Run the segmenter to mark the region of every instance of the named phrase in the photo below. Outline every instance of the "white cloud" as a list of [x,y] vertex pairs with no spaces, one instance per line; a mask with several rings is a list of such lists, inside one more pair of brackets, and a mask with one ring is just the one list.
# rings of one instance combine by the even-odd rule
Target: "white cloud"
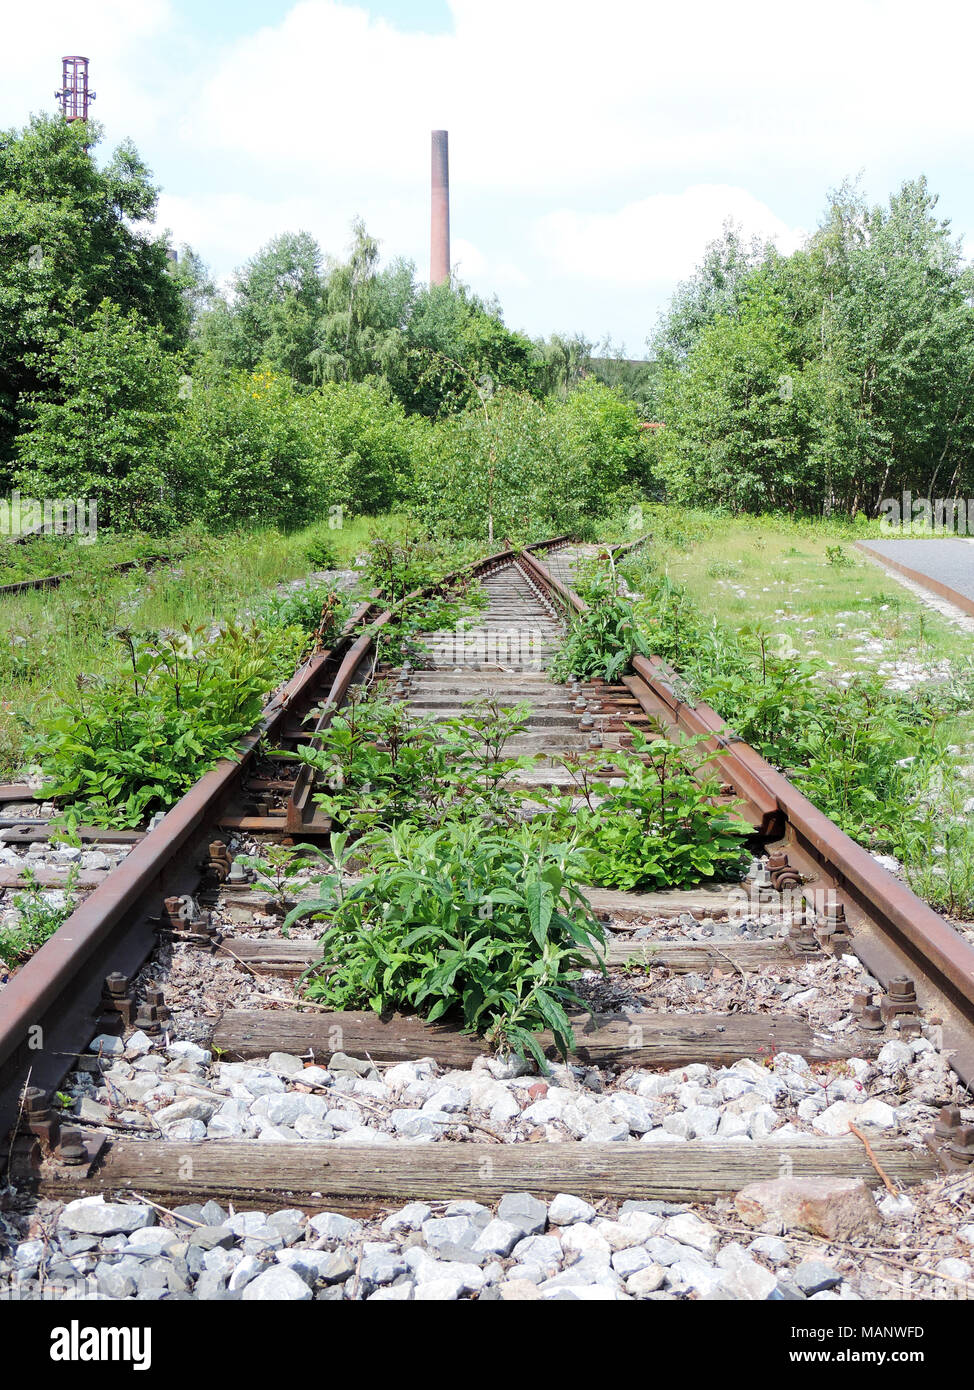
[[967,72],[974,8],[953,0],[929,0],[922,14],[904,0],[820,0],[813,13],[775,0],[705,0],[683,7],[619,0],[451,0],[452,33],[406,32],[368,15],[368,0],[296,0],[286,14],[246,34],[248,7],[186,19],[195,0],[46,0],[46,4],[4,6],[4,52],[0,60],[0,124],[22,124],[29,110],[52,109],[62,52],[88,53],[109,145],[128,133],[167,186],[159,217],[224,275],[280,231],[306,228],[329,252],[342,253],[352,217],[360,213],[386,256],[409,255],[424,279],[429,265],[429,138],[432,127],[450,130],[455,264],[480,293],[502,292],[509,323],[543,333],[554,323],[640,342],[668,288],[687,272],[728,215],[789,248],[799,219],[813,226],[829,186],[865,167],[870,197],[927,167],[946,188],[944,212],[974,226],[973,202],[962,179],[974,133]]
[[42,7],[35,4],[3,5],[3,39],[5,54],[0,103],[4,123],[23,125],[28,112],[57,110],[53,93],[60,84],[62,55],[78,54],[90,57],[90,85],[99,96],[92,108],[93,117],[110,123],[121,119],[125,131],[137,137],[157,125],[165,113],[168,94],[158,88],[166,71],[153,47],[173,29],[174,18],[171,0],[47,0]]
[[240,265],[271,239],[288,232],[307,231],[322,245],[339,251],[349,239],[349,221],[339,212],[323,207],[319,200],[303,197],[284,200],[263,199],[239,194],[210,194],[182,197],[163,193],[159,200],[156,227],[172,229],[174,243],[186,242],[196,250],[205,248],[207,258],[219,264]]
[[790,227],[746,189],[719,184],[700,184],[677,194],[657,194],[608,213],[580,213],[568,210],[555,211],[537,220],[534,230],[535,245],[554,273],[631,288],[663,287],[687,276],[699,261],[707,242],[718,236],[727,217],[741,225],[745,234],[773,240],[785,254],[795,249],[803,237],[800,229]]
[[[967,8],[934,0],[921,24],[904,0],[821,0],[814,17],[774,0],[754,0],[736,10],[712,0],[689,7],[648,5],[644,0],[518,0],[451,0],[455,32],[438,35],[402,32],[360,8],[330,0],[300,0],[284,19],[225,50],[188,117],[193,141],[299,169],[312,181],[335,173],[413,184],[428,179],[430,128],[449,127],[455,176],[471,188],[519,191],[563,190],[654,171],[679,170],[692,177],[720,165],[757,168],[770,156],[793,166],[816,165],[832,179],[872,158],[939,149],[967,150],[972,123],[967,101],[966,51],[974,16]],[[929,12],[940,9],[951,29],[950,43]]]

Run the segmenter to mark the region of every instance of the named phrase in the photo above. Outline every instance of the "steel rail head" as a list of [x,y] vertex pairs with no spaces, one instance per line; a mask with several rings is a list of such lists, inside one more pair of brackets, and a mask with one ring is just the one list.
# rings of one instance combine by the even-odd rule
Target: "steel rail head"
[[[885,988],[908,959],[925,978],[929,991],[955,1010],[962,1028],[951,1064],[966,1084],[974,1084],[974,946],[962,939],[932,908],[874,860],[870,854],[848,836],[748,744],[739,738],[711,706],[701,703],[688,704],[678,693],[679,676],[661,658],[634,655],[630,662],[635,675],[624,680],[648,714],[666,713],[673,726],[695,735],[706,735],[714,748],[721,750],[721,769],[736,790],[752,807],[764,837],[790,832],[817,869],[854,897],[859,910],[880,944],[859,943],[867,966]],[[588,607],[533,554],[523,557],[545,586],[578,615]],[[907,572],[906,567],[897,563],[893,567]],[[851,949],[857,950],[854,932]],[[911,573],[920,582],[930,582]]]
[[193,835],[221,807],[263,738],[277,727],[297,698],[314,685],[327,654],[320,652],[311,657],[265,707],[259,725],[241,742],[238,760],[222,759],[198,781],[135,847],[101,885],[89,895],[7,984],[0,998],[0,1121],[9,1120],[10,1068],[25,1048],[41,1051],[33,1046],[36,1037],[43,1037],[45,1016],[56,1006],[61,1016],[77,1017],[79,1027],[89,1013],[90,1000],[77,997],[72,985],[87,963],[109,943],[117,930],[125,930],[144,896],[157,888],[166,869]]
[[[118,953],[126,951],[135,970],[156,944],[149,902],[157,915],[176,861],[206,835],[266,737],[274,734],[294,708],[310,702],[331,655],[328,651],[313,654],[268,703],[256,728],[240,742],[238,759],[222,759],[198,781],[70,916],[7,984],[0,999],[0,1135],[17,1120],[20,1090],[29,1074],[34,1082],[42,1072],[53,1085],[70,1067],[74,1050],[88,1044],[104,977],[118,968]],[[401,605],[384,610],[358,637],[343,658],[332,681],[329,697],[340,701],[374,644],[375,638]],[[509,548],[447,576],[430,588],[434,592],[468,573],[479,574],[515,560],[517,552]],[[344,627],[342,641],[347,641],[376,605],[373,597]],[[52,1050],[52,1039],[59,1040],[60,1050]],[[426,592],[419,589],[402,602]]]

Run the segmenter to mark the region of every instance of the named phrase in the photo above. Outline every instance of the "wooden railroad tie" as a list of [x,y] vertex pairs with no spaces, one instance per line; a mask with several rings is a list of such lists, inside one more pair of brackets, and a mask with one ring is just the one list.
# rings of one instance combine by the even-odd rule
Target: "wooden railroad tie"
[[[573,1020],[576,1044],[573,1057],[589,1064],[663,1068],[702,1062],[716,1066],[775,1052],[797,1053],[810,1061],[834,1061],[854,1055],[848,1048],[818,1037],[803,1019],[765,1014],[719,1013],[643,1013],[590,1020],[586,1014]],[[430,1057],[443,1067],[468,1069],[476,1058],[490,1053],[483,1040],[444,1023],[431,1024],[410,1015],[380,1016],[371,1012],[306,1013],[299,1009],[231,1010],[221,1018],[213,1037],[214,1048],[227,1060],[247,1060],[276,1051],[325,1059],[337,1050],[381,1062],[400,1062]],[[551,1033],[538,1034],[540,1045],[553,1056],[557,1055]]]
[[[795,1176],[860,1178],[874,1188],[881,1181],[861,1142],[853,1138],[791,1142],[698,1140],[675,1144],[548,1142],[508,1144],[459,1143],[447,1140],[423,1144],[351,1145],[309,1142],[262,1145],[247,1141],[209,1141],[192,1147],[167,1141],[108,1140],[91,1177],[70,1168],[34,1180],[38,1195],[59,1198],[133,1192],[166,1205],[216,1198],[240,1209],[286,1207],[363,1213],[413,1200],[474,1200],[492,1203],[509,1191],[528,1191],[548,1200],[563,1191],[588,1199],[657,1200],[695,1203],[734,1193],[753,1181],[778,1178],[784,1170]],[[895,1140],[877,1138],[870,1143],[883,1171],[901,1187],[940,1175],[935,1156]]]

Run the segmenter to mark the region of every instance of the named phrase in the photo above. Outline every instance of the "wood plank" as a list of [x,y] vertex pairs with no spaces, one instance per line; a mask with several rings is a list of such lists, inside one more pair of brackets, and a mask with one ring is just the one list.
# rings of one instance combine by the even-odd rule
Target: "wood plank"
[[[645,1013],[575,1020],[576,1058],[596,1065],[669,1067],[701,1062],[718,1065],[774,1050],[798,1053],[809,1060],[834,1060],[854,1055],[846,1048],[815,1036],[805,1020],[784,1015],[728,1013]],[[482,1040],[443,1023],[429,1024],[416,1016],[379,1016],[370,1012],[315,1013],[284,1009],[229,1011],[221,1017],[212,1041],[228,1059],[244,1060],[277,1051],[326,1057],[337,1050],[385,1063],[431,1057],[446,1067],[469,1068],[474,1058],[490,1051]],[[551,1034],[538,1035],[542,1048],[556,1056]],[[864,1055],[861,1042],[855,1055]]]
[[769,964],[785,962],[804,963],[817,957],[796,956],[782,940],[757,941],[739,940],[712,942],[655,942],[648,938],[632,939],[611,938],[604,957],[608,965],[639,964],[664,967],[682,974],[697,971],[706,973],[714,969],[731,969],[735,966],[745,970],[757,970]]
[[[138,843],[145,838],[147,831],[126,829],[111,829],[83,826],[72,827],[71,834],[84,842],[129,845]],[[32,820],[17,823],[15,827],[5,829],[0,835],[0,842],[12,845],[47,842],[55,831],[47,819],[36,822]]]
[[[424,1144],[348,1145],[337,1143],[283,1143],[268,1145],[244,1141],[210,1141],[188,1147],[172,1141],[109,1140],[101,1163],[90,1178],[73,1177],[67,1168],[59,1178],[39,1181],[39,1195],[63,1199],[76,1195],[139,1193],[165,1205],[210,1198],[233,1202],[236,1209],[295,1206],[363,1213],[412,1200],[497,1200],[507,1191],[529,1191],[544,1199],[565,1191],[586,1199],[704,1201],[736,1192],[749,1183],[782,1175],[861,1178],[874,1188],[881,1181],[859,1141],[842,1139],[784,1143],[700,1140],[673,1144],[548,1142],[515,1144],[441,1142]],[[932,1153],[877,1136],[869,1141],[881,1166],[893,1181],[904,1186],[940,1175]]]
[[[597,915],[608,914],[621,920],[630,921],[637,918],[670,918],[690,913],[700,917],[723,918],[741,902],[741,884],[718,884],[687,890],[671,890],[649,893],[636,893],[588,887],[582,890]],[[234,828],[281,829],[277,818],[224,816],[219,825]],[[255,903],[266,900],[268,893],[256,888],[227,889],[225,885],[221,892],[233,893],[235,902],[244,905],[252,897]],[[289,895],[297,901],[318,897],[317,889],[312,883]],[[359,882],[360,875],[345,875],[345,883]]]
[[[604,958],[609,966],[635,963],[663,967],[683,973],[694,971],[708,972],[716,968],[729,969],[736,965],[745,970],[755,970],[772,963],[806,961],[809,957],[796,957],[782,941],[658,942],[643,938],[632,940],[612,938],[608,943]],[[284,978],[297,978],[321,956],[316,941],[275,938],[231,937],[217,948],[217,953],[235,957],[258,973],[274,974]],[[255,894],[252,906],[269,901],[266,895],[259,899]],[[228,898],[225,905],[235,905],[236,899]]]
[[[61,871],[43,867],[31,868],[35,884],[42,889],[49,890],[65,889],[68,885],[68,871]],[[93,890],[107,881],[110,870],[99,870],[81,871],[73,882],[73,888],[79,890]],[[0,889],[14,891],[26,889],[27,885],[21,873],[17,871],[0,871]]]
[[2,784],[0,788],[0,803],[21,802],[36,804],[38,799],[33,788],[27,784]]
[[741,884],[717,884],[690,889],[643,893],[624,892],[597,888],[582,889],[596,913],[606,913],[624,920],[631,920],[638,917],[673,917],[688,913],[716,918],[725,917],[730,909],[740,904],[742,889]]

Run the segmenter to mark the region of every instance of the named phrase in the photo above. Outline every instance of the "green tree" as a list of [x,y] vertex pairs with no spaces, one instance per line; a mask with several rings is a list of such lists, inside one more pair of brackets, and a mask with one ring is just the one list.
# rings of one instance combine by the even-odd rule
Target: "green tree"
[[358,382],[372,376],[387,376],[402,349],[402,336],[413,298],[413,267],[401,260],[380,272],[378,242],[369,236],[360,218],[353,223],[353,239],[346,262],[333,262],[323,287],[322,312],[315,327],[315,345],[309,357],[318,381]]
[[187,508],[212,530],[259,525],[291,529],[325,512],[330,504],[341,500],[340,489],[316,463],[315,438],[306,415],[305,402],[288,376],[265,369],[194,382],[192,394],[186,402],[175,447],[181,466]]
[[673,366],[685,361],[702,332],[718,318],[735,317],[738,309],[739,289],[756,267],[773,252],[773,248],[756,238],[745,241],[740,227],[729,218],[724,224],[720,237],[707,244],[702,261],[690,278],[679,285],[650,345],[656,358],[667,366]]
[[539,339],[534,347],[539,364],[539,375],[545,394],[565,396],[593,370],[592,350],[594,345],[581,334],[570,335],[554,333],[547,339]]
[[558,439],[558,449],[567,483],[583,516],[594,518],[608,510],[609,500],[616,491],[632,484],[645,484],[648,480],[648,459],[637,407],[620,393],[593,379],[588,379],[552,409],[552,420]]
[[321,251],[316,241],[306,232],[287,233],[272,240],[235,274],[230,297],[217,296],[210,311],[203,316],[200,327],[200,349],[224,371],[252,371],[267,364],[274,373],[286,373],[297,383],[310,384],[313,376],[312,359],[317,324],[322,310]]
[[487,305],[461,285],[441,285],[419,290],[406,328],[404,350],[392,373],[391,384],[407,409],[435,418],[476,406],[494,391],[505,388],[542,394],[542,383],[533,346],[528,338],[505,327],[497,304]]
[[752,296],[740,318],[719,316],[699,334],[682,368],[671,368],[664,376],[662,404],[665,428],[657,442],[656,467],[675,499],[705,505],[725,505],[737,510],[765,510],[774,506],[793,506],[807,500],[806,454],[808,449],[810,400],[799,362],[794,361],[787,326],[777,297],[766,279]]
[[178,285],[169,271],[166,243],[148,234],[158,198],[150,173],[130,142],[123,143],[100,170],[90,154],[102,136],[97,123],[65,123],[60,117],[34,116],[23,130],[11,129],[0,134],[0,476],[0,483],[9,482],[14,438],[21,421],[22,397],[54,384],[50,377],[56,347],[68,330],[83,326],[106,297],[161,331],[161,341],[169,348],[182,348],[188,333],[188,315]]
[[384,382],[348,383],[328,383],[303,398],[302,406],[313,443],[316,466],[331,504],[339,503],[353,515],[373,515],[391,509],[411,493],[413,456],[421,435],[430,427],[419,418],[409,419]]
[[134,311],[125,312],[106,299],[83,328],[68,327],[52,352],[44,376],[51,384],[29,397],[26,425],[15,442],[19,460],[18,487],[33,495],[96,499],[100,526],[149,530],[170,524],[181,497],[183,483],[173,445],[179,415],[180,369],[177,357],[165,349],[163,330],[145,325]]

